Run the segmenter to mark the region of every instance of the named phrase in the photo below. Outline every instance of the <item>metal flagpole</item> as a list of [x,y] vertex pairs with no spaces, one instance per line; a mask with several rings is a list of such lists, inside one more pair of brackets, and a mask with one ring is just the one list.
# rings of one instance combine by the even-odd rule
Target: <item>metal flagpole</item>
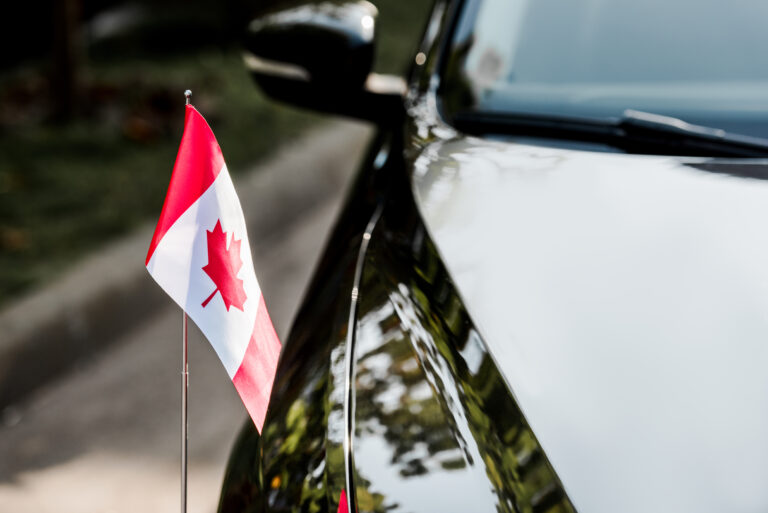
[[[183,309],[182,334],[182,380],[181,403],[181,513],[186,513],[187,509],[187,467],[188,439],[188,342],[188,318],[186,313]],[[185,99],[185,104],[189,105],[192,92],[189,90],[184,91]]]
[[188,365],[187,342],[187,330],[188,320],[186,312],[183,310],[182,335],[182,390],[181,399],[182,403],[181,408],[181,505],[181,513],[186,513],[187,491],[187,461],[188,439],[188,422],[187,418],[188,404],[188,399],[187,395],[188,389]]

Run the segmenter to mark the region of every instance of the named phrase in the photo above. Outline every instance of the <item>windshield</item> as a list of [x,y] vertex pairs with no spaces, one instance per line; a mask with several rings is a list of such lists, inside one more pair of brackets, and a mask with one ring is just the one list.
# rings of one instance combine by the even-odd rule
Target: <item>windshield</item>
[[466,0],[456,26],[440,94],[447,119],[466,112],[510,113],[602,119],[619,119],[626,109],[657,113],[739,134],[768,138],[768,2],[762,0],[534,0]]

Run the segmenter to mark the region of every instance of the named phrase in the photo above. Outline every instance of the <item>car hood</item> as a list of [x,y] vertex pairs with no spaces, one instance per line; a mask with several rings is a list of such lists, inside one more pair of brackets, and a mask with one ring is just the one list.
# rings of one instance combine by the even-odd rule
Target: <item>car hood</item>
[[753,160],[745,163],[576,151],[467,138],[429,144],[414,162],[413,185],[420,213],[487,345],[576,508],[584,513],[650,511],[766,511],[768,507],[768,323],[768,181],[763,179],[768,163]]

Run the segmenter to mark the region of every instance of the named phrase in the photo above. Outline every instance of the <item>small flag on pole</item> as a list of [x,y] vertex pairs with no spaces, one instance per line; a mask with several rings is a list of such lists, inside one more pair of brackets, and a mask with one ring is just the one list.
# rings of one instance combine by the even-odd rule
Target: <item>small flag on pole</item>
[[221,360],[258,430],[262,431],[281,346],[272,324],[254,271],[243,213],[219,146],[208,124],[193,106],[187,104],[184,131],[163,208],[147,254],[146,267],[153,278],[192,319],[210,342]]

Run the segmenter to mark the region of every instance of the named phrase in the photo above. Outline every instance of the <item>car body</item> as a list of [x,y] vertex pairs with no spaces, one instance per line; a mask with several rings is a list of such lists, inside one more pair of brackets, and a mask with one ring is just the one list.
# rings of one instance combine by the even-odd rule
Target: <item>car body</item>
[[[693,33],[684,37],[665,25],[651,38],[641,16],[655,16],[654,4],[613,16],[604,28],[615,37],[638,25],[642,39],[622,45],[617,55],[633,56],[655,41],[672,55],[666,64],[636,62],[620,72],[635,78],[592,83],[580,76],[588,62],[572,66],[572,77],[561,76],[562,60],[548,68],[533,59],[530,84],[509,71],[510,58],[472,49],[500,37],[507,22],[526,22],[515,2],[437,0],[405,90],[359,72],[370,68],[372,5],[359,2],[294,8],[259,19],[251,29],[255,79],[269,94],[292,103],[376,121],[380,126],[286,341],[263,434],[246,423],[234,447],[223,486],[220,511],[336,511],[344,500],[351,511],[456,512],[765,511],[768,506],[768,372],[768,202],[767,89],[760,93],[763,71],[751,76],[743,63],[728,69],[729,55],[704,56],[718,66],[714,79],[702,85],[707,62],[685,67],[683,85],[668,78],[677,74],[676,45],[693,49],[722,22],[733,35],[728,20],[716,19],[714,2],[702,4],[699,18],[672,2],[668,17],[690,19]],[[584,0],[580,10],[547,0],[540,33],[569,57],[600,54],[607,44],[593,41],[587,54],[569,53],[575,43],[561,32],[586,12],[594,20],[608,4]],[[317,45],[312,63],[329,48],[353,59],[349,80],[314,75],[298,55],[309,40]],[[735,49],[740,56],[763,39],[740,34]],[[574,34],[582,42],[598,29]],[[506,15],[482,7],[494,4]],[[744,20],[745,34],[756,25]]]

